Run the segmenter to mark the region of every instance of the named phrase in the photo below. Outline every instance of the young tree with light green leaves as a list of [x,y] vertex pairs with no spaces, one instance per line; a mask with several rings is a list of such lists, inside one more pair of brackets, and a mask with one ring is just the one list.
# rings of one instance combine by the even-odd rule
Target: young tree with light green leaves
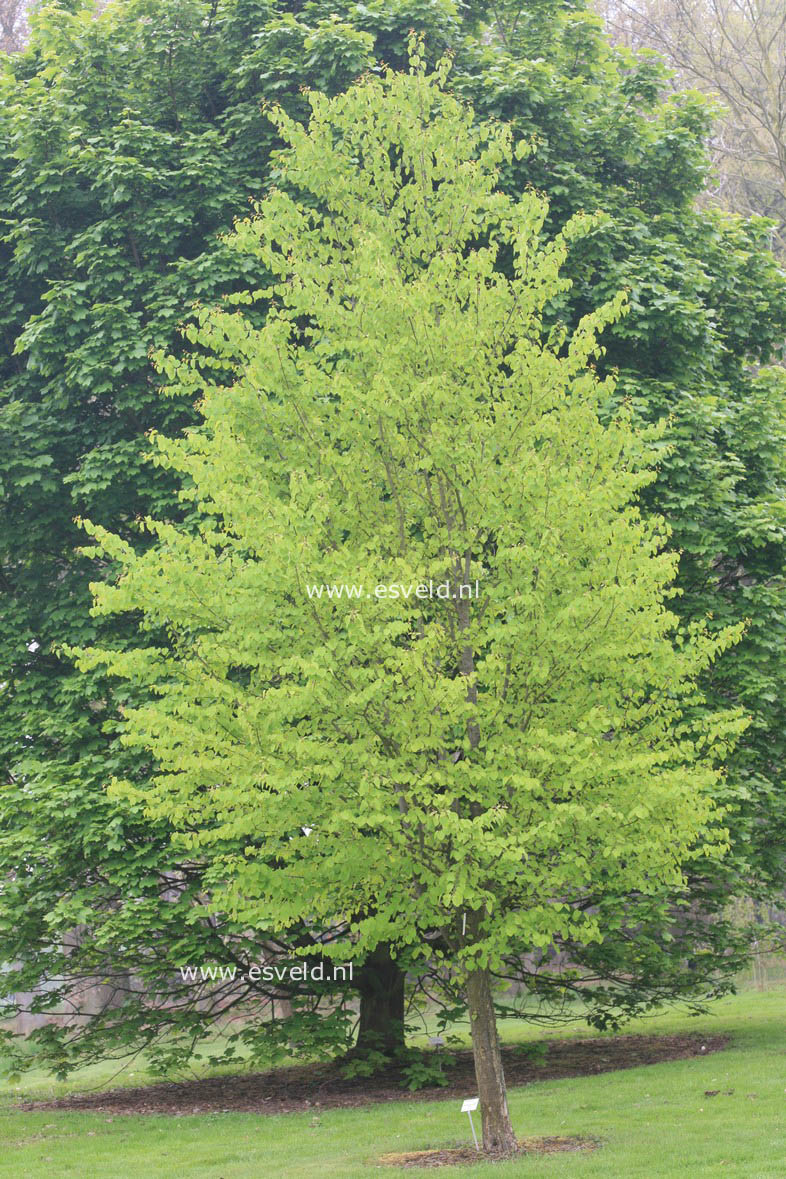
[[[701,710],[696,678],[740,632],[681,631],[666,605],[677,564],[662,521],[639,515],[636,493],[652,479],[652,439],[635,430],[625,412],[601,424],[613,387],[593,372],[597,333],[625,310],[622,295],[583,319],[572,335],[543,328],[544,308],[566,288],[559,267],[589,220],[577,217],[552,241],[543,243],[544,201],[532,192],[514,200],[498,189],[499,172],[514,156],[510,132],[501,125],[475,125],[472,112],[444,91],[446,65],[428,77],[415,53],[408,73],[366,80],[338,99],[313,94],[307,130],[278,110],[271,117],[288,148],[280,159],[281,184],[236,231],[234,246],[260,260],[273,276],[268,287],[201,314],[193,360],[162,362],[175,388],[201,397],[203,425],[181,440],[158,439],[159,462],[181,475],[201,513],[198,531],[150,520],[157,543],[141,556],[123,539],[89,525],[99,549],[123,569],[117,583],[95,587],[98,614],[139,611],[155,636],[165,627],[171,644],[82,651],[82,667],[104,666],[143,690],[143,702],[126,713],[124,740],[153,753],[158,769],[151,784],[115,783],[179,832],[180,846],[204,860],[213,903],[249,928],[269,922],[344,927],[324,953],[339,958],[363,957],[382,944],[434,961],[462,982],[469,1012],[486,1151],[514,1151],[493,1002],[493,975],[512,948],[547,947],[561,938],[604,939],[587,891],[678,888],[686,860],[722,851],[723,833],[713,799],[724,753],[744,722],[739,714]],[[321,586],[363,585],[362,596],[316,596]],[[244,307],[260,300],[269,308],[264,327],[254,326]],[[511,259],[510,278],[496,264],[502,255]]]

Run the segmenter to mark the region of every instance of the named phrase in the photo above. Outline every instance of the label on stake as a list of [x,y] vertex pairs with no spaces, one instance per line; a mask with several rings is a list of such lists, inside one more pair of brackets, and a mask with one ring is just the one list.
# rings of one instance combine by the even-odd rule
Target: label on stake
[[477,1109],[479,1102],[479,1097],[464,1100],[461,1112],[466,1112],[468,1116],[475,1148],[479,1153],[480,1149],[474,1125],[472,1118],[472,1111]]

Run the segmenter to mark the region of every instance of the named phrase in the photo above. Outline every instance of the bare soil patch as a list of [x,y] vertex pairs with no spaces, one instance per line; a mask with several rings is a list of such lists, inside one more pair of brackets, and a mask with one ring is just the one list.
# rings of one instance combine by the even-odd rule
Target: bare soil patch
[[[511,1158],[508,1156],[483,1155],[471,1147],[462,1146],[456,1148],[436,1149],[405,1153],[385,1154],[376,1161],[383,1165],[393,1165],[406,1168],[431,1168],[445,1165],[468,1164],[476,1164],[480,1161],[496,1162]],[[527,1138],[520,1140],[517,1155],[522,1156],[591,1150],[600,1145],[598,1140],[574,1136],[568,1137]]]
[[[371,1077],[345,1078],[340,1062],[278,1068],[264,1073],[249,1073],[80,1093],[52,1101],[21,1102],[17,1109],[30,1110],[100,1111],[115,1114],[156,1114],[183,1115],[222,1112],[240,1112],[276,1114],[365,1105],[390,1100],[428,1100],[475,1095],[475,1080],[471,1051],[446,1052],[445,1074],[449,1083],[412,1093],[401,1086],[402,1075],[395,1067]],[[510,1088],[543,1080],[599,1074],[620,1069],[709,1054],[727,1046],[728,1036],[680,1035],[639,1035],[548,1040],[544,1061],[536,1062],[511,1045],[503,1050],[506,1079]]]

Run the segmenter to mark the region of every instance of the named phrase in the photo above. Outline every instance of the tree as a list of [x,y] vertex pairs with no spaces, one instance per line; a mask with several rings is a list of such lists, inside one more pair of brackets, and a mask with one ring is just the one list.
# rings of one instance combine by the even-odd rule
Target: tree
[[27,5],[24,0],[0,0],[0,51],[8,53],[18,51],[22,49],[27,33],[26,22],[26,13]]
[[774,237],[779,255],[786,249],[786,111],[782,80],[786,64],[786,14],[778,0],[618,0],[606,5],[605,16],[614,35],[623,35],[633,48],[647,47],[658,50],[675,69],[681,85],[695,86],[719,100],[725,109],[713,135],[713,153],[718,175],[711,193],[723,206],[745,214],[764,215],[775,220]]
[[[147,697],[127,713],[123,739],[151,753],[158,768],[148,789],[129,782],[116,787],[174,824],[185,846],[208,856],[215,904],[249,926],[307,921],[347,928],[326,953],[365,957],[383,943],[437,957],[465,989],[487,1152],[514,1151],[493,1002],[494,976],[510,947],[545,947],[570,933],[602,942],[605,931],[582,901],[592,888],[680,886],[683,861],[723,847],[712,796],[721,778],[716,763],[744,722],[733,714],[699,712],[696,677],[740,632],[682,632],[665,604],[678,559],[663,549],[668,532],[658,518],[641,519],[635,493],[650,480],[651,445],[623,412],[604,426],[599,415],[612,390],[592,372],[597,332],[623,310],[620,297],[584,318],[571,335],[547,329],[542,312],[566,287],[559,268],[580,220],[548,244],[540,241],[546,204],[533,193],[514,200],[497,189],[500,170],[514,158],[509,130],[481,123],[443,89],[446,66],[428,77],[415,53],[410,73],[371,78],[334,100],[313,93],[307,131],[280,110],[271,117],[290,149],[279,157],[279,182],[235,239],[273,275],[265,290],[200,316],[197,362],[164,361],[170,375],[201,396],[205,427],[160,443],[162,464],[180,472],[203,513],[196,532],[162,521],[147,521],[158,543],[144,554],[93,525],[100,551],[123,568],[116,585],[96,587],[99,613],[140,612],[154,634],[166,626],[172,641],[82,652],[83,663],[132,680]],[[262,850],[222,851],[229,834],[262,840]],[[242,309],[260,296],[268,308],[262,329]],[[316,590],[340,585],[365,587],[349,599]],[[510,279],[494,267],[500,254],[510,256]]]

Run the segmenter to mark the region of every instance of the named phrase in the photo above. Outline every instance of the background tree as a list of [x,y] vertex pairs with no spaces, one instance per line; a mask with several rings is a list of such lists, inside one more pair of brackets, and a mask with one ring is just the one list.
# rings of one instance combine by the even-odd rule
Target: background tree
[[0,51],[9,53],[21,50],[26,40],[27,34],[27,10],[28,6],[25,0],[0,0]]
[[[315,93],[307,132],[283,113],[272,117],[292,149],[280,157],[281,184],[238,231],[239,244],[273,273],[264,328],[231,310],[204,315],[194,341],[216,357],[180,366],[186,390],[200,393],[206,424],[181,442],[162,442],[162,462],[183,474],[203,514],[196,532],[148,520],[159,545],[145,554],[95,528],[100,551],[121,563],[118,585],[97,591],[100,612],[138,612],[155,632],[166,625],[172,645],[145,642],[126,651],[93,650],[82,657],[136,683],[148,698],[126,713],[123,739],[151,753],[158,768],[149,787],[124,787],[173,824],[184,845],[208,857],[217,906],[249,925],[346,922],[346,934],[328,953],[364,956],[382,943],[434,953],[433,937],[440,934],[440,958],[465,986],[486,1151],[514,1152],[494,1010],[493,975],[511,948],[548,947],[557,935],[602,941],[605,931],[581,901],[592,888],[680,886],[683,860],[716,851],[724,833],[713,825],[712,794],[721,777],[713,765],[741,724],[731,715],[698,712],[695,678],[735,634],[681,633],[664,603],[676,566],[657,516],[644,522],[632,501],[645,481],[646,443],[623,415],[604,426],[598,417],[612,390],[589,369],[597,331],[620,312],[619,299],[584,319],[568,337],[544,325],[543,308],[565,288],[558,271],[576,223],[552,243],[540,244],[545,205],[532,194],[514,201],[496,190],[500,167],[514,158],[507,129],[485,127],[423,71],[415,54],[412,72],[372,79],[331,100]],[[307,590],[313,584],[361,583],[363,599],[317,601]],[[225,835],[263,833],[261,851],[222,852]],[[237,379],[203,385],[198,371],[214,366]],[[393,575],[404,588],[394,597],[371,589]],[[494,270],[498,254],[510,254],[512,280]]]
[[675,68],[677,86],[694,86],[718,100],[724,109],[714,128],[712,143],[715,174],[708,193],[724,207],[749,215],[764,215],[775,220],[774,243],[781,257],[786,249],[786,103],[782,81],[786,68],[786,13],[778,0],[612,0],[601,8],[611,33],[634,49],[655,48]]

